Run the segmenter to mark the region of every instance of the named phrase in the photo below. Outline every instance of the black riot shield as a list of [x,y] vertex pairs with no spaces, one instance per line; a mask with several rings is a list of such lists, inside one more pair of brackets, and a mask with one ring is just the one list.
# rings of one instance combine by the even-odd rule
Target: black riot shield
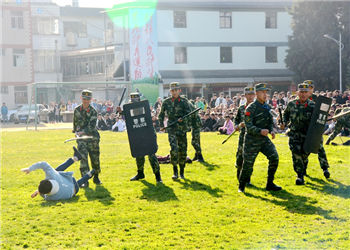
[[311,119],[306,138],[304,143],[303,148],[306,153],[318,153],[323,134],[327,120],[328,116],[328,113],[330,109],[332,100],[329,98],[323,96],[319,96],[317,99],[313,113]]
[[150,106],[148,100],[123,105],[123,112],[125,116],[127,131],[130,147],[131,153],[133,157],[141,157],[146,155],[155,154],[158,148],[155,130],[154,131],[150,110]]

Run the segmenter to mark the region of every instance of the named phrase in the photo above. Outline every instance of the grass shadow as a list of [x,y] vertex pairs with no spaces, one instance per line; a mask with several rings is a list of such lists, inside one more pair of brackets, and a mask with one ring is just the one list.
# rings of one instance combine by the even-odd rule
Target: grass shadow
[[216,164],[212,164],[208,162],[204,161],[205,162],[199,162],[200,164],[206,167],[208,171],[211,171],[215,170],[215,169],[220,167],[220,166]]
[[143,183],[146,187],[142,190],[143,196],[142,194],[141,199],[145,199],[149,201],[155,201],[162,202],[172,200],[178,200],[178,199],[173,190],[173,189],[167,186],[162,183],[158,183],[155,185],[146,181],[147,180],[142,180],[141,183]]
[[[317,203],[317,200],[311,200],[304,196],[292,194],[285,190],[274,192],[268,192],[274,197],[272,198],[264,197],[256,195],[249,193],[245,193],[246,196],[262,200],[268,202],[270,202],[276,205],[284,207],[288,212],[292,213],[308,215],[320,215],[326,219],[333,220],[340,220],[339,218],[328,215],[333,211],[331,210],[326,210],[320,207],[313,205],[313,204]],[[252,188],[256,190],[261,190],[259,191],[267,192],[265,189],[254,186]]]
[[90,201],[97,200],[106,206],[114,204],[113,203],[113,202],[115,199],[111,194],[108,189],[107,189],[102,185],[96,185],[96,186],[95,190],[89,187],[84,189],[85,191],[85,195],[89,202]]
[[[314,190],[322,192],[347,199],[349,199],[350,197],[350,187],[349,185],[345,185],[337,181],[330,179],[327,182],[321,179],[309,176],[308,177],[312,182],[307,182],[305,186]],[[328,184],[330,182],[336,185],[336,186]]]
[[48,201],[44,200],[41,204],[42,207],[57,206],[57,204],[74,203],[78,202],[79,200],[79,196],[75,196],[67,200],[62,200],[52,201]]
[[221,197],[223,196],[219,193],[223,193],[223,191],[222,190],[218,188],[214,188],[214,189],[209,185],[204,184],[197,181],[194,181],[187,179],[186,178],[184,182],[178,182],[183,185],[183,188],[187,189],[191,189],[195,191],[204,191],[208,192],[211,196],[216,197]]

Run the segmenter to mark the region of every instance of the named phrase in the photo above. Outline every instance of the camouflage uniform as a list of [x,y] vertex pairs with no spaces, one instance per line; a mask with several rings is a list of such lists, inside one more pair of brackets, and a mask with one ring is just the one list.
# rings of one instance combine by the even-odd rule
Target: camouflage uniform
[[[325,150],[323,146],[323,138],[322,138],[320,146],[318,153],[318,158],[320,165],[321,169],[326,170],[330,167],[329,166]],[[309,87],[314,88],[314,84],[316,84],[311,80],[306,80],[303,82],[309,85]],[[311,97],[310,95],[310,100],[311,100],[316,103],[317,101],[317,96],[314,94],[313,93]]]
[[[270,107],[267,103],[263,104],[262,104],[257,100],[247,106],[244,119],[246,130],[244,138],[243,155],[243,165],[239,180],[240,184],[239,191],[244,191],[245,185],[248,183],[253,171],[253,166],[257,155],[261,152],[269,159],[268,172],[268,179],[266,189],[276,191],[281,190],[281,188],[273,183],[275,173],[277,169],[279,161],[279,157],[274,145],[268,137],[261,135],[261,129],[267,129],[270,134],[273,130],[273,119],[270,113]],[[256,85],[256,91],[269,90],[266,86],[266,84],[260,83]]]
[[99,158],[100,154],[100,150],[99,146],[100,136],[96,128],[97,116],[97,112],[90,104],[87,109],[84,109],[82,104],[75,108],[74,112],[73,121],[73,132],[84,132],[84,135],[91,136],[95,137],[93,139],[81,140],[77,140],[78,145],[78,149],[81,154],[83,158],[80,162],[80,167],[81,175],[84,176],[88,171],[89,173],[88,155],[90,156],[91,164],[96,173],[99,174],[101,170],[100,169],[100,160]]
[[[191,129],[192,127],[192,133],[191,131],[192,138],[191,143],[193,147],[195,150],[195,158],[194,156],[193,160],[203,160],[201,153],[200,135],[200,131],[202,126],[200,116],[199,118],[198,112],[196,112],[192,114],[188,120],[188,124]],[[189,101],[189,105],[191,110],[192,111],[196,109],[194,105],[190,102]]]
[[[180,167],[180,172],[184,173],[183,172],[186,163],[187,149],[187,140],[186,133],[188,130],[188,122],[182,121],[167,129],[168,134],[168,138],[171,148],[170,153],[171,159],[171,163],[174,167],[174,176],[177,176],[177,163]],[[170,97],[164,100],[161,109],[159,116],[160,127],[164,127],[164,118],[166,114],[168,117],[168,125],[176,121],[191,111],[189,104],[189,101],[185,98],[180,96],[177,98]]]
[[307,153],[303,150],[303,146],[305,141],[308,129],[311,119],[315,104],[313,101],[309,100],[302,104],[299,99],[297,99],[288,103],[288,104],[283,114],[283,123],[289,127],[288,135],[289,137],[289,146],[292,153],[292,157],[294,170],[297,174],[301,182],[303,182],[303,176],[306,171],[308,160],[309,153]]
[[350,129],[350,114],[347,114],[337,119],[334,130],[327,140],[326,144],[328,145],[337,135],[341,132],[342,128],[346,128]]
[[[244,137],[246,129],[244,127],[240,129],[240,133],[237,151],[236,154],[236,162],[237,174],[237,178],[239,178],[239,175],[241,171],[243,164],[243,155]],[[246,107],[245,105],[242,105],[238,108],[237,113],[237,114],[234,120],[235,126],[238,127],[241,122],[244,122],[245,111]]]

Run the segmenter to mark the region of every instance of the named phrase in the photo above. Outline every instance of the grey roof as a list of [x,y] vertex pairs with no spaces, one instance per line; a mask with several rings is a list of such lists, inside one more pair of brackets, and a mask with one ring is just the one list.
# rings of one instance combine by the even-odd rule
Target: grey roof
[[164,79],[169,78],[173,78],[184,79],[188,78],[192,79],[197,78],[230,78],[261,77],[290,77],[294,75],[294,73],[287,69],[243,69],[239,70],[160,70],[161,77]]
[[161,9],[165,8],[172,8],[195,9],[253,9],[284,9],[292,6],[292,0],[215,0],[217,1],[209,0],[175,0],[177,1],[171,0],[159,0],[158,3],[157,8]]
[[90,16],[97,16],[102,17],[103,15],[103,14],[99,12],[106,10],[103,8],[89,8],[81,7],[63,6],[65,7],[60,7],[60,10],[61,16],[69,16],[80,17],[85,16],[83,17]]

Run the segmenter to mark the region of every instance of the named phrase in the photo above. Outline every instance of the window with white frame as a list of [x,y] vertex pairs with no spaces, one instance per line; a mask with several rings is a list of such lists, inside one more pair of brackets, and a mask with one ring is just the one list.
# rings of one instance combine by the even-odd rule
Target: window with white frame
[[268,29],[276,29],[277,27],[277,13],[272,11],[268,12],[266,12],[265,15],[266,19],[265,17],[265,28]]
[[25,50],[23,49],[13,49],[13,66],[16,67],[23,67],[25,62]]
[[34,71],[37,72],[55,72],[56,70],[56,64],[57,64],[56,60],[55,51],[51,50],[36,50],[38,51],[34,51]]
[[58,34],[59,32],[59,23],[57,18],[49,17],[34,17],[32,20],[32,24],[33,34]]
[[1,86],[1,94],[8,94],[9,91],[8,86]]
[[265,62],[268,63],[276,63],[278,62],[277,57],[278,59],[277,54],[277,47],[265,47]]
[[174,48],[175,60],[175,64],[186,64],[187,62],[187,48],[185,47],[176,47]]
[[186,11],[174,11],[174,28],[185,28],[187,27],[186,18]]
[[23,17],[23,12],[21,11],[11,11],[11,27],[14,29],[22,29],[24,28]]
[[232,12],[222,11],[220,11],[220,28],[223,29],[228,28],[232,28]]
[[15,104],[24,104],[28,103],[27,92],[27,87],[25,86],[15,86],[14,91],[15,91],[14,95],[15,93]]

